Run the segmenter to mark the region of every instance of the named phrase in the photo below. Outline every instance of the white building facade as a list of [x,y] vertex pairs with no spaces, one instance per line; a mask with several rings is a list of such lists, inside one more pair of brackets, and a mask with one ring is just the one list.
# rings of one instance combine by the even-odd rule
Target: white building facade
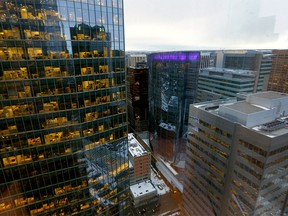
[[138,64],[136,63],[141,63],[145,62],[146,64],[147,60],[147,55],[145,54],[131,54],[126,57],[127,59],[127,67],[134,67]]

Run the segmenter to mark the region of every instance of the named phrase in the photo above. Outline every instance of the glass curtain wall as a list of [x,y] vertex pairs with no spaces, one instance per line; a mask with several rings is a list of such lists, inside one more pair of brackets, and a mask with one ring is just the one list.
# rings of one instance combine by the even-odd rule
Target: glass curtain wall
[[[150,141],[152,141],[153,150],[157,153],[161,155],[166,159],[172,161],[175,159],[177,152],[181,151],[180,146],[181,138],[187,130],[189,107],[189,105],[196,101],[196,96],[197,82],[200,63],[200,53],[187,51],[183,52],[171,52],[155,53],[148,56],[149,74],[149,123]],[[185,145],[184,141],[182,146]]]
[[6,0],[0,2],[0,167],[0,215],[70,215],[74,214],[87,215],[108,215],[121,214],[128,205],[128,185],[127,130],[124,43],[123,2],[119,0]]

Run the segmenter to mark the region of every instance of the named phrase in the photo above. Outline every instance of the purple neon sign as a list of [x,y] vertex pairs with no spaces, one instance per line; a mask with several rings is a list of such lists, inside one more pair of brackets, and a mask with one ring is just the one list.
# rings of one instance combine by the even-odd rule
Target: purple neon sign
[[189,61],[198,60],[199,58],[199,53],[191,52],[186,52],[188,53],[182,52],[172,52],[170,53],[161,53],[153,55],[153,59],[155,60],[159,60],[176,61]]

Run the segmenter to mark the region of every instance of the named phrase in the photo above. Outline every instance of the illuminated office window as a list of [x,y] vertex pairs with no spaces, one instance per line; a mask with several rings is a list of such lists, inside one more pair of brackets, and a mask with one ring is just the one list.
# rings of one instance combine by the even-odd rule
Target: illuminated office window
[[[106,11],[106,1],[68,0],[45,0],[41,1],[19,0],[0,1],[0,140],[0,214],[9,215],[70,215],[74,214],[89,215],[117,215],[125,211],[128,204],[128,159],[124,153],[127,149],[127,132],[125,72],[124,41],[121,41],[121,50],[114,44],[116,40],[109,30],[115,28],[124,30],[123,20],[109,24],[105,22],[107,16],[97,20],[100,11]],[[120,1],[115,1],[117,9],[111,11],[113,17],[122,17],[123,9],[117,6]],[[108,179],[112,186],[107,187]]]

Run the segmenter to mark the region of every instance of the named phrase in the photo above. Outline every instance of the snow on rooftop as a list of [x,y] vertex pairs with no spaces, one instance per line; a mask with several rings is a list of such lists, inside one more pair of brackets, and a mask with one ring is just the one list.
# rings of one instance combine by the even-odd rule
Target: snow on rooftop
[[130,186],[130,190],[134,198],[135,198],[146,195],[152,193],[156,193],[156,189],[155,188],[151,183],[150,181],[145,181],[138,183],[134,185]]
[[169,123],[165,123],[163,121],[162,124],[161,122],[159,126],[167,130],[174,131],[176,131],[176,126]]
[[155,187],[157,191],[157,193],[159,196],[164,195],[164,194],[169,193],[170,189],[166,184],[163,179],[162,180],[160,176],[155,169],[152,169],[151,176],[151,181],[152,183]]
[[142,146],[137,140],[132,133],[129,133],[128,136],[128,143],[129,153],[134,157],[141,156],[145,154],[148,154],[148,151],[143,148]]

